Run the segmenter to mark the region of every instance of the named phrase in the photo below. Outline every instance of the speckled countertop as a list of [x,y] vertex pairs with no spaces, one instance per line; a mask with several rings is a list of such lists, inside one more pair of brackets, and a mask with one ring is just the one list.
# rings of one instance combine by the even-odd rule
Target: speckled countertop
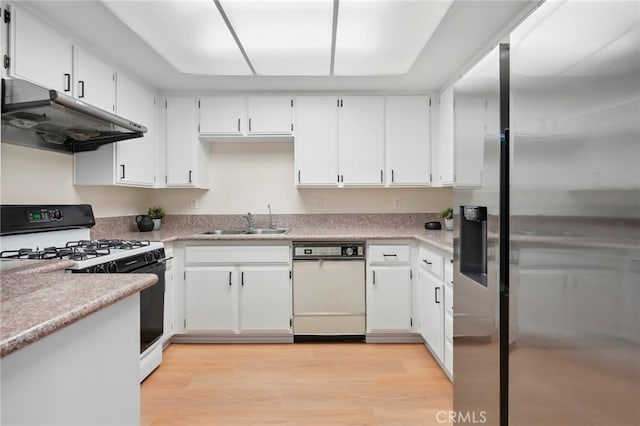
[[[431,245],[449,254],[453,254],[453,233],[445,230],[436,231],[424,229],[424,222],[438,219],[432,214],[338,214],[310,215],[274,215],[279,227],[291,229],[285,234],[217,235],[203,234],[206,230],[217,229],[241,229],[247,226],[240,215],[179,215],[165,218],[161,229],[157,231],[143,232],[131,231],[136,228],[123,226],[122,219],[107,221],[92,231],[92,238],[114,238],[159,241],[167,243],[177,241],[323,241],[334,240],[353,241],[390,240],[395,239],[414,240]],[[256,215],[257,227],[267,227],[269,220],[266,215]]]
[[152,274],[68,274],[63,272],[63,268],[70,266],[64,261],[24,261],[20,260],[2,266],[0,277],[0,357],[6,356],[26,346],[99,310],[157,283],[157,276]]

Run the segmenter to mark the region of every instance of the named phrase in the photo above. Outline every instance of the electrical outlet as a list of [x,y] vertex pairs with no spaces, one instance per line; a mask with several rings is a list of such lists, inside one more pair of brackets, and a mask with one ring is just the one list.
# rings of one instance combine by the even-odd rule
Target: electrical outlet
[[193,209],[197,209],[198,207],[198,200],[196,199],[192,199],[190,203],[190,208]]
[[401,200],[400,197],[395,197],[393,200],[393,207],[397,209],[397,208],[401,208],[400,207]]

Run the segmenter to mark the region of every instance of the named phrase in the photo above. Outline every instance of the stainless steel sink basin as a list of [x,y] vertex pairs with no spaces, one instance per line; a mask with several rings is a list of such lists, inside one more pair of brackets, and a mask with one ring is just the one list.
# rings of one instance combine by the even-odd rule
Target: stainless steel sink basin
[[204,234],[215,235],[232,235],[263,234],[267,235],[272,234],[285,234],[290,230],[286,228],[279,228],[275,229],[267,228],[255,228],[253,229],[215,229],[203,232]]
[[238,229],[215,229],[204,232],[204,234],[223,235],[236,235],[243,234],[247,231],[246,230]]
[[289,230],[290,229],[278,228],[280,229],[262,228],[255,228],[257,229],[252,229],[245,231],[245,234],[286,234]]

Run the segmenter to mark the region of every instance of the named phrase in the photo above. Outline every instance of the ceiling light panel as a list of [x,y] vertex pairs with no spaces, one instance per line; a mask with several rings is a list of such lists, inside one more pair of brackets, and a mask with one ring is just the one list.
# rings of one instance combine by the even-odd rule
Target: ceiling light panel
[[192,74],[221,75],[252,75],[252,72],[212,0],[112,1],[105,0],[101,2],[126,25],[178,70],[183,73]]
[[328,75],[330,70],[333,5],[333,0],[221,0],[220,3],[245,51],[258,75],[289,75],[293,76]]
[[407,73],[434,32],[451,5],[451,0],[422,1],[418,0],[340,0],[338,16],[334,75],[395,75]]

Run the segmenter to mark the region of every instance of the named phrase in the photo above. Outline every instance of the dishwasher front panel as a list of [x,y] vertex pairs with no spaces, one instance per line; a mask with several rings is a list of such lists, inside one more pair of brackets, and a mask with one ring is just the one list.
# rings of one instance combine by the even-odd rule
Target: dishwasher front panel
[[365,260],[302,260],[293,262],[293,330],[295,335],[365,335],[366,324],[365,289]]

